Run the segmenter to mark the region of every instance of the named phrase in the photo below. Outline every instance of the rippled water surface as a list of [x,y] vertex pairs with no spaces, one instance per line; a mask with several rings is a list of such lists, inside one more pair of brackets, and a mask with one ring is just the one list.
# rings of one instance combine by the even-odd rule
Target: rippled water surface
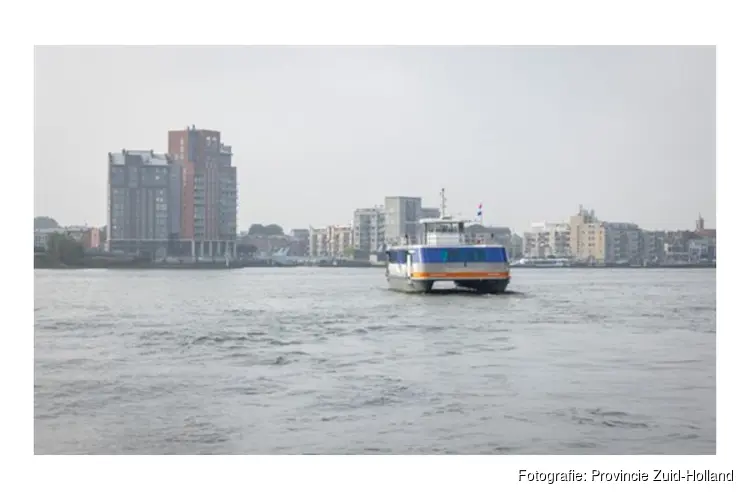
[[205,271],[35,271],[35,453],[165,454],[338,453],[443,454],[715,453],[716,409],[715,349],[716,299],[715,270],[516,270],[508,294],[494,297],[458,294],[408,295],[385,290],[382,270],[296,268]]

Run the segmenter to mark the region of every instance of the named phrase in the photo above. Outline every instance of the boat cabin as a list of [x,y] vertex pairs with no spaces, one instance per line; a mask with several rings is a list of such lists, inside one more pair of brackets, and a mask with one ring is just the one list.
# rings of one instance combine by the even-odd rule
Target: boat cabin
[[421,229],[420,239],[420,243],[424,245],[434,246],[457,245],[463,245],[465,240],[464,232],[465,226],[465,221],[453,219],[446,217],[435,219],[424,219],[420,220]]

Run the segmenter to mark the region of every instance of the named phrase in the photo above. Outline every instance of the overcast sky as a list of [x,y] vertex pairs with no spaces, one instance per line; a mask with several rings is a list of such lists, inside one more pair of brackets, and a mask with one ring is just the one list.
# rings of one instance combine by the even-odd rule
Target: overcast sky
[[473,218],[478,202],[484,202],[486,223],[511,226],[516,232],[526,231],[531,222],[565,220],[582,204],[595,210],[600,219],[622,222],[633,221],[646,228],[692,228],[700,211],[709,227],[715,227],[715,51],[713,47],[562,47],[558,48],[488,47],[340,47],[122,48],[53,47],[35,49],[35,215],[50,215],[63,224],[106,224],[107,152],[124,149],[167,150],[167,131],[191,125],[221,131],[223,143],[232,145],[239,183],[239,225],[242,230],[252,223],[279,223],[286,228],[348,223],[355,208],[381,204],[387,195],[423,196],[423,205],[437,206],[440,187],[446,187],[449,211]]

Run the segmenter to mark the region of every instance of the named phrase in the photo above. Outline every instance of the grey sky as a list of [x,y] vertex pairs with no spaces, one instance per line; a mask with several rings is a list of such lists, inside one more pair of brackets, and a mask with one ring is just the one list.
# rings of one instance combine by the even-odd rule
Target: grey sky
[[446,187],[450,211],[472,217],[479,201],[485,205],[485,222],[509,226],[521,233],[534,221],[565,220],[583,203],[607,221],[633,221],[646,228],[691,228],[699,211],[711,228],[715,223],[715,51],[713,47],[297,47],[161,48],[49,47],[35,50],[35,214],[55,217],[61,224],[106,224],[106,153],[124,148],[167,150],[167,130],[191,126],[220,130],[224,142],[233,146],[239,181],[239,225],[278,222],[287,229],[349,222],[353,209],[382,203],[386,195],[422,196],[426,205],[437,206],[439,188]]

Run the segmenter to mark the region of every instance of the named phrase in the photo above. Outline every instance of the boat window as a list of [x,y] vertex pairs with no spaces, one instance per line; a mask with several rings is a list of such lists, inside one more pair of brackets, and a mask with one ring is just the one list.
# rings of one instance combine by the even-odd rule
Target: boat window
[[392,250],[387,252],[388,260],[389,263],[402,263],[400,264],[406,263],[406,258],[407,250]]
[[507,257],[505,248],[500,247],[498,248],[486,248],[486,256],[487,262],[507,262]]
[[507,262],[507,256],[504,248],[482,248],[460,247],[458,248],[423,248],[420,253],[419,257],[419,261],[426,263],[460,263],[489,262],[502,263]]

